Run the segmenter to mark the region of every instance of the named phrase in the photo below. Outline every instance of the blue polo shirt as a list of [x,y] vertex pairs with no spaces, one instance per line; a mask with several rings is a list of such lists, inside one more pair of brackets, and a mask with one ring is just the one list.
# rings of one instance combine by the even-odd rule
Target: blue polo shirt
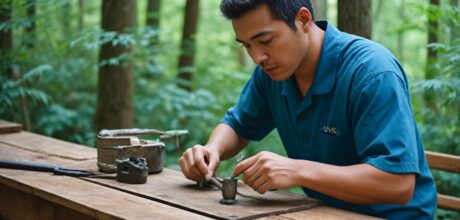
[[408,81],[400,63],[388,50],[378,44],[360,37],[341,32],[329,23],[320,21],[316,24],[326,32],[321,57],[316,71],[313,83],[304,98],[300,95],[294,75],[285,81],[274,81],[257,66],[244,88],[236,105],[229,109],[222,122],[229,125],[240,135],[250,140],[261,140],[276,127],[289,158],[309,160],[333,165],[344,166],[366,163],[386,172],[398,174],[412,173],[416,175],[416,184],[413,198],[408,204],[402,205],[385,204],[379,205],[358,205],[339,200],[307,188],[302,188],[306,194],[336,207],[388,219],[433,219],[436,203],[436,188],[426,161],[421,140],[411,108],[408,87]]

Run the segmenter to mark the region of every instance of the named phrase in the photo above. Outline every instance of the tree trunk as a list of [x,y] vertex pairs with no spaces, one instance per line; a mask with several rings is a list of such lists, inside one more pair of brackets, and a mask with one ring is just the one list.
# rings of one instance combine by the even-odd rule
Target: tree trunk
[[[459,38],[460,34],[460,32],[459,28],[452,28],[451,30],[450,42],[452,43],[455,39]],[[459,1],[457,0],[450,0],[450,5],[452,8],[459,7]],[[449,24],[452,26],[450,27],[458,27],[457,23],[456,25],[454,19],[452,19],[451,22],[453,24]]]
[[63,3],[61,14],[62,14],[62,22],[63,38],[64,42],[68,37],[68,34],[70,34],[71,28],[71,6],[70,1],[64,1],[64,5]]
[[[27,0],[26,3],[26,11],[27,17],[30,21],[30,25],[25,28],[27,35],[26,33],[25,40],[25,44],[27,48],[31,49],[35,47],[36,35],[35,29],[36,25],[35,21],[36,11],[36,0]],[[31,124],[29,106],[29,102],[27,96],[23,95],[21,95],[21,104],[23,112],[24,125],[24,129],[27,131],[31,131]]]
[[181,46],[181,53],[179,59],[179,66],[178,64],[179,72],[178,76],[179,78],[179,85],[180,87],[190,91],[191,89],[191,83],[193,76],[193,67],[195,55],[195,35],[197,31],[198,20],[199,14],[199,0],[187,0],[186,3],[184,19],[183,28],[183,32]]
[[372,27],[371,14],[372,10],[371,4],[371,0],[352,0],[354,1],[346,0],[338,0],[338,28],[342,31],[360,36],[371,39],[372,33]]
[[[95,127],[97,131],[105,128],[107,129],[128,128],[133,126],[133,109],[132,105],[133,97],[133,82],[134,66],[130,63],[122,63],[118,65],[104,65],[99,68],[98,97],[98,103],[95,121]],[[136,0],[103,0],[102,7],[102,20],[101,25],[103,30],[108,31],[115,31],[121,33],[135,25],[136,4]],[[113,46],[111,41],[101,46],[99,57],[99,62],[119,56],[122,54],[130,53],[131,49],[124,46]]]
[[327,11],[328,7],[327,0],[318,0],[316,1],[312,1],[313,5],[314,11],[315,20],[327,20]]
[[[0,31],[0,66],[1,70],[5,72],[8,78],[13,78],[12,64],[11,53],[13,46],[13,41],[12,34],[13,36],[12,26],[6,30]],[[12,0],[4,0],[0,2],[0,23],[9,22],[12,18]]]
[[[160,13],[161,1],[159,0],[148,0],[147,15],[146,21],[146,25],[158,31],[159,30],[160,22]],[[152,46],[156,46],[159,42],[159,39],[158,34],[154,36],[152,40]]]
[[157,28],[159,27],[160,9],[161,1],[159,0],[148,0],[147,15],[146,23],[147,25],[152,27]]
[[[451,31],[450,41],[452,46],[453,41],[459,38],[460,34],[460,31],[457,29],[459,28],[453,28],[452,33]],[[453,134],[457,134],[454,136],[460,136],[460,103],[457,103],[458,115],[456,131],[458,131]],[[458,7],[459,5],[459,1],[457,0],[451,0],[450,3],[451,7]],[[453,25],[452,25],[452,27],[458,27]],[[452,22],[454,22],[453,20]],[[455,152],[454,150],[453,152]]]
[[83,30],[84,26],[84,1],[82,0],[78,0],[79,15],[78,22],[79,30]]
[[35,25],[36,5],[36,1],[34,0],[27,0],[26,11],[28,19],[30,19],[30,25],[26,27],[27,36],[26,37],[26,46],[29,48],[33,48],[35,45],[36,34],[35,33]]
[[[431,7],[435,6],[439,6],[439,0],[430,0],[430,8],[428,12],[428,42],[426,43],[430,44],[438,42],[438,38],[437,34],[438,34],[439,25],[437,19],[430,18],[432,13],[432,9]],[[426,65],[425,76],[425,80],[433,79],[435,76],[434,62],[436,61],[438,55],[436,51],[428,46]],[[435,97],[433,91],[426,91],[424,95],[425,106],[429,109],[435,111]]]

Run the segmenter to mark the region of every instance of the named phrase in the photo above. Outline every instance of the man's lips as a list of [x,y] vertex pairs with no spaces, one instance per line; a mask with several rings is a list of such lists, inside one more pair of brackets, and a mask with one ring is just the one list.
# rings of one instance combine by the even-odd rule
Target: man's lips
[[279,67],[275,66],[274,67],[266,68],[264,68],[264,71],[268,73],[271,72],[272,72],[277,68]]

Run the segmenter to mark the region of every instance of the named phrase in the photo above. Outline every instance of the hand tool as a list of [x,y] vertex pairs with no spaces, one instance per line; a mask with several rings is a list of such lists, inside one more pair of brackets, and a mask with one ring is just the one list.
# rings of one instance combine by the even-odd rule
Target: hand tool
[[55,164],[45,163],[41,163],[29,162],[10,160],[0,160],[0,168],[16,169],[25,170],[45,172],[51,172],[56,175],[63,175],[77,177],[86,177],[97,176],[99,175],[95,173],[90,171],[79,169],[67,168],[59,166]]

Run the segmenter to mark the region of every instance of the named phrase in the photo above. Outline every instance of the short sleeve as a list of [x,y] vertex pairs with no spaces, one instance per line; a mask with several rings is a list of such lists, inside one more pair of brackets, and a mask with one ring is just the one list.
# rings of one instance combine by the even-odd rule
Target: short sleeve
[[370,75],[363,83],[355,88],[351,96],[352,102],[352,121],[357,151],[359,157],[363,163],[367,163],[381,170],[392,173],[414,173],[419,174],[416,132],[415,123],[411,108],[406,79],[401,73],[388,71]]
[[267,83],[271,83],[265,79],[262,71],[257,67],[244,87],[238,101],[234,106],[230,108],[221,122],[226,124],[233,128],[237,133],[247,139],[258,141],[265,137],[275,127],[273,118],[269,106],[267,95]]

